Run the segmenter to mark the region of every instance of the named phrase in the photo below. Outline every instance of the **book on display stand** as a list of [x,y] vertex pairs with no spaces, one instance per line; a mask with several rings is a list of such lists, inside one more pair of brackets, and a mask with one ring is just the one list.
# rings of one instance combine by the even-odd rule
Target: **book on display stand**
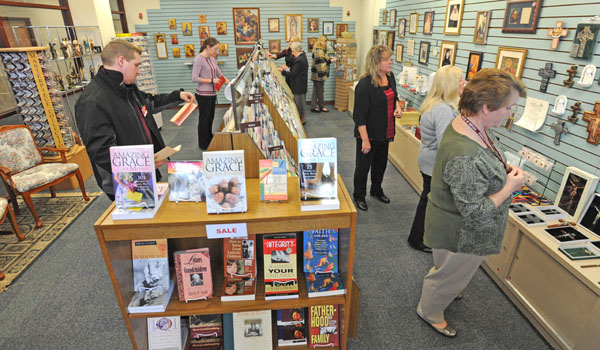
[[301,211],[330,210],[336,210],[340,208],[340,204],[337,195],[337,140],[334,138],[308,138],[304,139],[298,139],[298,170]]

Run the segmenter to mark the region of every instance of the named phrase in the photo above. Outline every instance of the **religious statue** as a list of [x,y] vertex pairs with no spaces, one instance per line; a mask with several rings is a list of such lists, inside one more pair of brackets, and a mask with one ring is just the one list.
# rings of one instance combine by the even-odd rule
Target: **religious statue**
[[565,113],[568,100],[566,96],[564,95],[560,95],[556,97],[552,111],[554,113],[557,115],[562,115]]
[[568,130],[564,127],[566,122],[567,121],[561,120],[556,120],[558,121],[554,124],[550,125],[552,129],[553,129],[555,133],[554,142],[555,146],[560,144],[560,138],[562,134],[564,134],[568,133]]
[[415,82],[416,88],[416,93],[418,94],[425,95],[427,92],[427,77],[424,75],[417,75],[416,78],[416,84]]
[[95,74],[94,68],[93,65],[90,65],[89,69],[90,75],[90,81],[94,78]]
[[65,43],[67,47],[68,56],[66,57],[74,57],[74,53],[73,48],[71,41],[66,38],[64,38]]
[[59,73],[55,73],[54,77],[62,92],[63,91],[65,90],[64,82],[60,74]]
[[56,60],[57,58],[57,53],[55,48],[55,44],[53,42],[49,42],[49,47],[52,59],[52,60]]
[[89,54],[91,53],[89,44],[86,38],[83,38],[82,41],[83,46],[83,50],[84,54]]
[[590,64],[585,66],[583,70],[580,78],[576,85],[578,85],[582,87],[588,87],[592,86],[593,83],[595,78],[596,72],[596,66],[592,64]]
[[63,59],[64,58],[70,57],[68,55],[68,49],[65,41],[63,39],[60,43],[60,49],[63,55]]
[[85,78],[85,73],[83,65],[81,68],[80,66],[79,75],[81,81],[87,80]]
[[81,46],[78,41],[79,40],[75,39],[73,40],[74,56],[80,57],[82,55]]
[[408,71],[404,70],[400,73],[400,76],[399,85],[408,85]]

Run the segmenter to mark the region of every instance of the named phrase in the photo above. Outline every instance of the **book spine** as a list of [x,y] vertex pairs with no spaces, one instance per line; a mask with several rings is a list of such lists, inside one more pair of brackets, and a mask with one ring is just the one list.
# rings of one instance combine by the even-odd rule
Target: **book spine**
[[182,270],[180,256],[179,254],[174,254],[174,259],[176,274],[177,286],[178,292],[178,296],[180,301],[185,301],[184,287],[183,285]]

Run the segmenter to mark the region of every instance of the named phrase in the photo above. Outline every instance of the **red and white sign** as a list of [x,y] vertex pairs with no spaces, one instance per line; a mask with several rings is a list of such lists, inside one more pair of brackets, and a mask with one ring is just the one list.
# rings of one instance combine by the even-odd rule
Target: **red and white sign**
[[247,227],[246,223],[235,223],[233,224],[210,224],[206,226],[207,235],[208,239],[238,238],[248,238]]

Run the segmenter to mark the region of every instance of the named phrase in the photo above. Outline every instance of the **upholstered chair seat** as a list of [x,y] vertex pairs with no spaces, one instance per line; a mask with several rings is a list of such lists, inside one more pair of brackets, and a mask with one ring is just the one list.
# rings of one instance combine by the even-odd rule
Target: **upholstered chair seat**
[[49,183],[66,175],[75,171],[80,167],[75,163],[45,163],[23,171],[17,174],[12,176],[13,182],[15,183],[16,189],[20,192],[26,192]]

